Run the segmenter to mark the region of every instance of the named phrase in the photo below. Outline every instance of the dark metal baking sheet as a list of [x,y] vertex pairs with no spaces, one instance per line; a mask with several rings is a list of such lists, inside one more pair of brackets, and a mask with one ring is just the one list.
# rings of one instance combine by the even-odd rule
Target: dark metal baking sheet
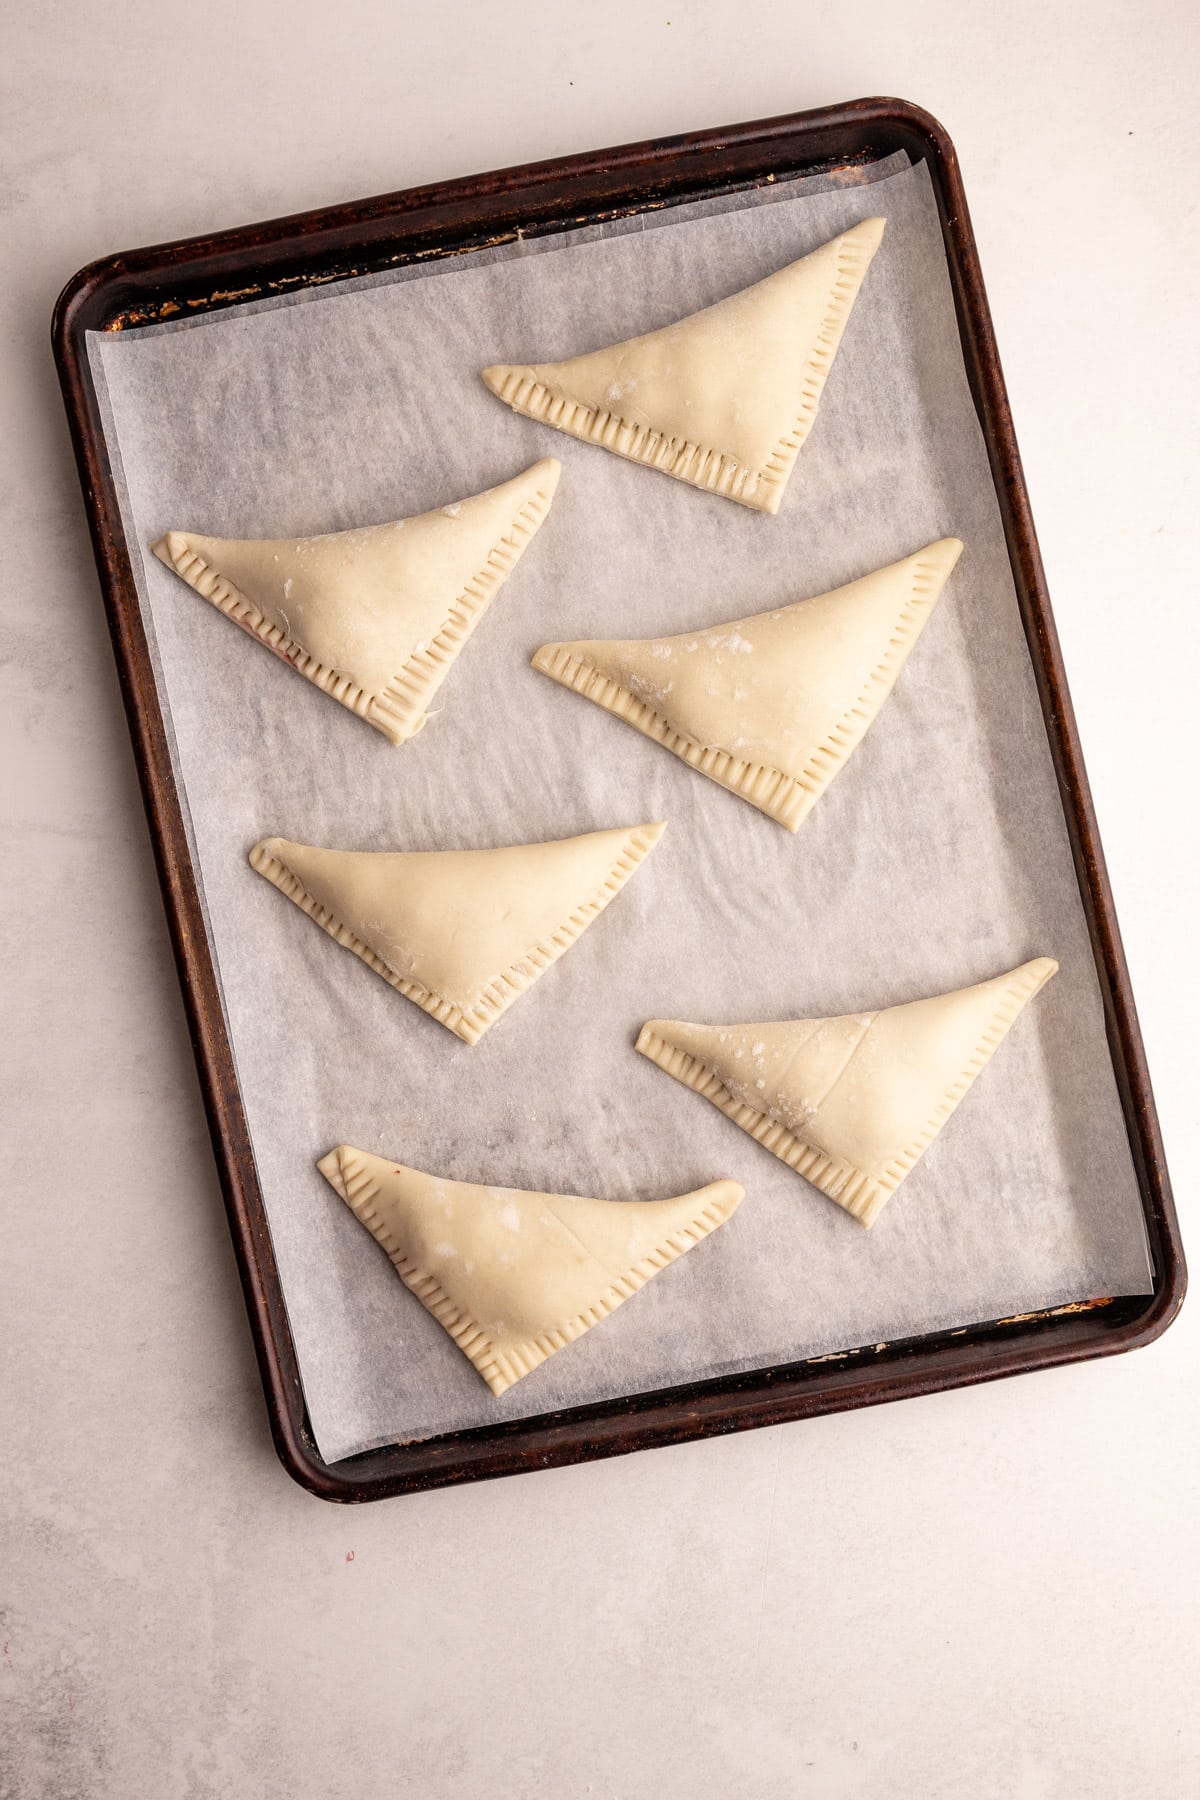
[[[953,147],[937,123],[903,102],[880,100],[508,171],[113,258],[82,271],[66,288],[55,316],[54,340],[204,1092],[277,1447],[291,1474],[331,1500],[357,1500],[606,1454],[888,1399],[1128,1348],[1164,1330],[1183,1298],[1183,1261],[1137,1026]],[[374,1451],[333,1465],[322,1461],[307,1426],[295,1355],[227,1037],[151,661],[119,520],[113,477],[83,339],[88,330],[126,330],[470,249],[716,195],[813,169],[846,170],[902,150],[927,162],[938,201],[968,374],[988,449],[1106,1006],[1106,1024],[1156,1272],[1152,1296],[1112,1297],[968,1328]]]

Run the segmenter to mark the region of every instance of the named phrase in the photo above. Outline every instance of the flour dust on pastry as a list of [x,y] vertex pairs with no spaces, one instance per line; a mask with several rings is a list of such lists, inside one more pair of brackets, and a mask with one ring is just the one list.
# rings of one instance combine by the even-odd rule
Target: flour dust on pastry
[[794,832],[867,731],[885,701],[963,549],[958,538],[944,538],[898,562],[835,590],[774,610],[687,633],[648,640],[596,640],[546,644],[532,658],[534,667],[628,723]]
[[521,414],[762,512],[776,513],[796,457],[815,420],[824,385],[861,283],[882,237],[885,220],[872,217],[751,287],[659,330],[560,362],[491,366],[482,377],[496,395]]
[[868,1227],[929,1146],[1028,1003],[1056,972],[1058,963],[1043,956],[979,985],[871,1013],[784,1022],[711,1026],[653,1019],[643,1027],[635,1047],[661,1068],[720,1108],[730,1119]]
[[596,832],[569,839],[483,850],[426,852],[359,852],[313,847],[276,837],[263,840],[250,851],[250,864],[335,939],[462,1040],[472,1045],[576,940],[623,887],[656,844],[665,826],[653,823]]
[[343,1144],[316,1166],[387,1252],[406,1285],[452,1337],[496,1396],[604,1319],[650,1280],[727,1220],[743,1198],[743,1189],[733,1180],[718,1180],[695,1192],[661,1200],[620,1202],[472,1184],[444,1179]]
[[318,536],[275,540],[217,539],[179,530],[169,531],[152,546],[155,555],[204,597],[311,681],[399,745],[415,734],[427,720],[429,705],[484,612],[548,513],[561,465],[549,457],[491,490],[409,519]]

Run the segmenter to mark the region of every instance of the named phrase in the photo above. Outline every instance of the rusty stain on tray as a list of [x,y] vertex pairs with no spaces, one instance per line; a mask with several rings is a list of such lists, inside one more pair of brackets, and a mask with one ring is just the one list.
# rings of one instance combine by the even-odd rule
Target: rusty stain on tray
[[1020,1313],[1003,1318],[995,1322],[998,1326],[1024,1323],[1038,1319],[1085,1313],[1111,1305],[1115,1297],[1107,1296],[1084,1301],[1073,1302],[1040,1312]]
[[187,305],[194,309],[217,303],[228,303],[244,299],[254,295],[260,291],[257,285],[251,285],[240,289],[218,290],[209,296],[201,299],[188,299]]
[[[952,1329],[945,1334],[953,1338],[966,1336],[969,1332],[1090,1312],[1114,1304],[1113,1295],[1086,1300],[1067,1303],[1051,1308],[1012,1315],[981,1325],[975,1324]],[[808,1367],[870,1355],[877,1356],[887,1352],[894,1347],[889,1341],[884,1341],[868,1346],[860,1346],[828,1353],[804,1359],[803,1366]]]

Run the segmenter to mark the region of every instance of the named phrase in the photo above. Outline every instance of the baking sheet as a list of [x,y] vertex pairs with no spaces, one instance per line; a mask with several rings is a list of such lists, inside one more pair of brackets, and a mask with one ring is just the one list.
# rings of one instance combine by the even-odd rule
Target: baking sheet
[[[934,202],[926,171],[891,162],[867,186],[820,179],[481,253],[169,326],[90,338],[135,570],[159,671],[244,1100],[316,1441],[328,1461],[371,1447],[1110,1293],[1150,1291],[1145,1238],[1088,939],[981,435],[967,390]],[[874,727],[795,837],[617,721],[528,669],[529,654],[545,639],[681,632],[834,587],[951,532],[966,553]],[[170,526],[229,536],[300,535],[404,516],[477,492],[548,453],[564,463],[553,512],[442,688],[437,718],[399,751],[246,638],[149,556],[148,543]],[[515,417],[478,380],[485,362],[552,359],[660,325],[751,283],[875,212],[889,220],[778,518],[768,519]],[[987,977],[1041,952],[1062,964],[870,1234],[631,1046],[645,1017],[756,1020],[876,1008]],[[496,1401],[312,1165],[341,1140],[457,1178],[626,1199],[680,1192],[723,1174],[743,1180],[748,1198],[731,1222],[595,1330]],[[473,1050],[458,1042],[324,935],[247,867],[245,851],[264,834],[354,848],[463,848],[535,840],[662,817],[665,839],[606,913]]]

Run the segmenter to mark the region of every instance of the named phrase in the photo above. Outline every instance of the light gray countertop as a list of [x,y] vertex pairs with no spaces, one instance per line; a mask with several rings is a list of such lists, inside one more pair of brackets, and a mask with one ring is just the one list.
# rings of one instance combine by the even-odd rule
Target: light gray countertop
[[1197,1327],[1190,1308],[1159,1344],[1128,1357],[876,1410],[349,1511],[321,1505],[288,1482],[272,1452],[180,1001],[47,337],[53,298],[76,267],[110,251],[481,169],[878,92],[902,93],[944,119],[962,160],[1187,1237],[1195,1202],[1198,857],[1189,779],[1195,771],[1197,244],[1179,152],[1199,45],[1192,6],[915,5],[734,11],[712,4],[388,6],[355,0],[318,15],[270,1],[68,3],[10,20],[0,99],[3,213],[3,831],[5,847],[0,1444],[0,1796],[7,1800],[265,1800],[269,1797],[738,1800],[1050,1800],[1061,1794],[1174,1800],[1199,1784]]

